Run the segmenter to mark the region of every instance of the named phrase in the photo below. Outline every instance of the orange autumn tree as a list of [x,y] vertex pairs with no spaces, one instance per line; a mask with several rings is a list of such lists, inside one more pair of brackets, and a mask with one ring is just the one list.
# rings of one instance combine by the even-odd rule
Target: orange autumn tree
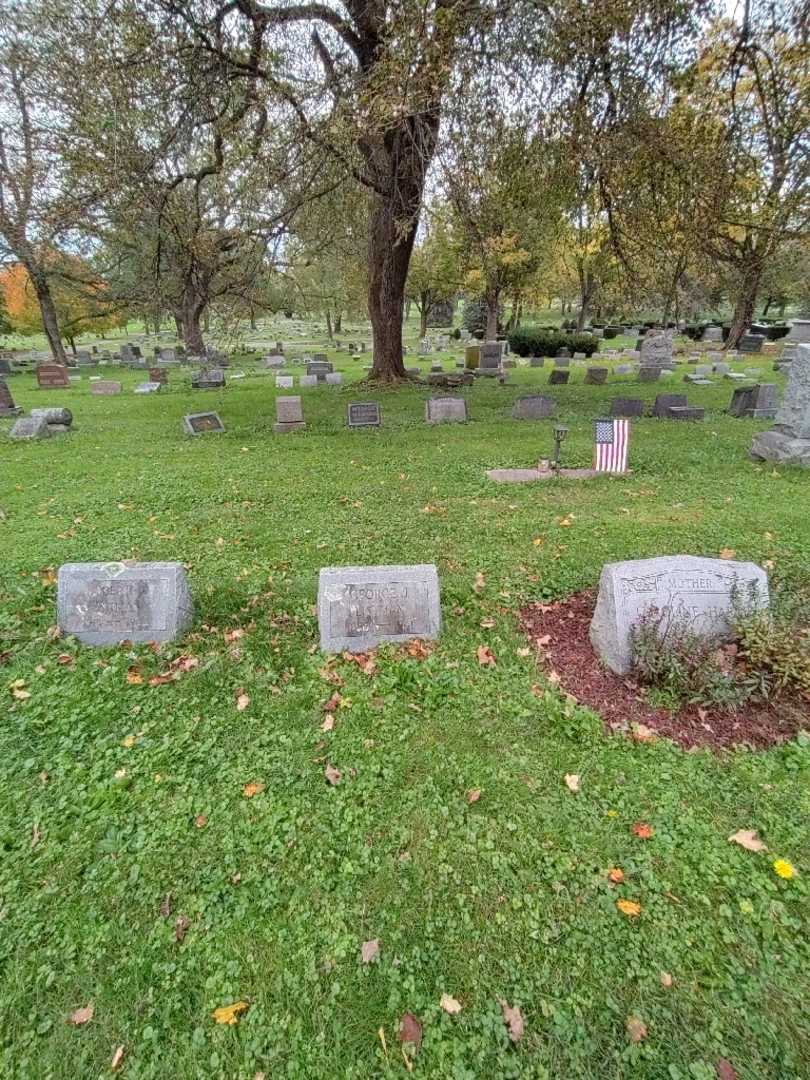
[[[75,338],[89,331],[100,332],[115,327],[126,325],[126,317],[114,303],[105,284],[94,277],[81,259],[60,255],[53,257],[64,273],[65,277],[52,279],[52,294],[61,336],[75,349]],[[44,330],[40,304],[28,271],[21,263],[15,263],[0,272],[0,288],[3,294],[8,320],[14,332],[24,335],[40,334]]]

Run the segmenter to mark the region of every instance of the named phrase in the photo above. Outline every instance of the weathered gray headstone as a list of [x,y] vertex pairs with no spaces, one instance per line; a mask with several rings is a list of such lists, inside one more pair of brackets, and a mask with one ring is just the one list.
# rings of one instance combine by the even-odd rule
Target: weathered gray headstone
[[549,380],[549,385],[563,385],[568,383],[570,375],[570,372],[566,369],[555,369],[550,371]]
[[666,418],[671,420],[692,421],[703,420],[705,416],[705,409],[701,407],[697,407],[685,405],[679,406],[670,406],[666,412]]
[[523,420],[534,420],[551,418],[555,415],[556,403],[554,398],[543,395],[528,395],[519,398],[515,401],[512,411],[512,418]]
[[57,597],[58,626],[64,635],[73,635],[87,645],[113,645],[125,639],[135,643],[171,641],[180,635],[193,621],[193,604],[183,565],[175,562],[113,562],[109,563],[69,563],[59,567]]
[[791,328],[785,340],[789,342],[810,342],[810,319],[793,319]]
[[299,386],[302,388],[310,388],[317,387],[318,383],[318,378],[316,374],[308,375],[301,375],[299,379]]
[[543,367],[545,364],[545,357],[532,356],[530,359],[530,367],[535,368]]
[[224,371],[220,368],[201,369],[194,375],[191,382],[192,388],[209,390],[210,389],[220,389],[224,388],[226,384]]
[[325,380],[328,385],[334,385],[338,386],[342,385],[343,379],[343,374],[340,372],[327,372]]
[[282,355],[269,355],[264,358],[263,363],[266,368],[275,369],[279,369],[285,367],[285,357]]
[[71,428],[73,420],[73,414],[69,409],[60,407],[44,407],[31,410],[30,417],[36,419],[44,419],[48,426],[51,435],[62,434],[68,432]]
[[747,354],[756,354],[761,352],[762,346],[766,339],[764,335],[752,334],[743,335],[738,344],[738,349],[740,353]]
[[358,403],[349,403],[347,407],[347,424],[349,428],[372,427],[379,427],[381,423],[381,410],[379,404],[375,402],[360,402]]
[[8,434],[11,439],[22,441],[27,440],[38,440],[48,438],[52,435],[50,427],[44,417],[19,417]]
[[150,380],[136,385],[133,392],[136,394],[141,395],[156,393],[160,392],[164,384],[162,381],[156,381]]
[[16,406],[14,399],[4,379],[0,378],[0,417],[12,417],[19,416],[23,411],[21,407]]
[[606,564],[602,570],[597,603],[590,629],[591,643],[605,665],[618,674],[627,674],[633,667],[631,629],[647,611],[655,608],[664,619],[688,619],[692,631],[720,641],[729,635],[729,616],[733,609],[733,593],[738,590],[742,601],[765,607],[769,602],[767,573],[753,563],[730,561],[680,555]]
[[660,394],[656,396],[655,402],[651,411],[651,415],[658,418],[666,418],[671,407],[688,407],[688,399],[686,395],[672,394]]
[[673,356],[673,342],[671,334],[666,331],[651,331],[642,339],[640,349],[642,366],[663,366],[671,363]]
[[716,326],[708,326],[703,330],[702,340],[706,342],[722,342],[723,338],[723,334],[722,327]]
[[274,433],[281,434],[306,429],[306,424],[303,417],[302,405],[300,396],[281,396],[276,398],[276,422],[273,427]]
[[210,432],[219,433],[225,432],[224,425],[217,412],[207,412],[206,413],[188,414],[183,417],[183,422],[184,428],[187,434],[195,436]]
[[438,575],[434,564],[406,566],[381,566],[324,568],[319,572],[318,611],[321,650],[328,652],[363,652],[385,641],[398,642],[416,638],[435,639],[440,635],[441,623]]
[[584,382],[588,385],[602,385],[606,383],[609,371],[609,369],[604,367],[592,367],[587,369]]
[[610,415],[614,417],[642,417],[644,413],[645,402],[641,399],[622,397],[612,399],[610,410]]
[[640,382],[647,383],[660,381],[661,368],[657,366],[646,366],[642,365],[638,371],[638,378]]
[[427,423],[434,424],[448,422],[466,422],[468,419],[466,399],[455,397],[429,398],[425,403],[425,419]]
[[794,464],[810,468],[810,344],[803,344],[798,346],[796,359],[792,362],[782,404],[776,415],[776,421],[772,429],[758,434],[754,439],[751,451],[752,457],[784,464]]
[[626,375],[633,374],[636,369],[632,364],[618,364],[615,369],[615,373],[618,375]]
[[498,371],[502,365],[503,353],[501,343],[497,342],[488,341],[481,343],[480,350],[480,355],[479,370],[493,373]]

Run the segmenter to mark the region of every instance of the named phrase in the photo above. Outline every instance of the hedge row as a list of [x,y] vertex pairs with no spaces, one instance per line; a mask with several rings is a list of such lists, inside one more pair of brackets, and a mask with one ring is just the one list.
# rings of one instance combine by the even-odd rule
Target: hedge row
[[598,349],[598,340],[588,333],[570,333],[533,326],[523,326],[509,334],[509,343],[511,351],[522,357],[531,356],[554,357],[560,349],[568,349],[570,353],[580,352],[589,357]]

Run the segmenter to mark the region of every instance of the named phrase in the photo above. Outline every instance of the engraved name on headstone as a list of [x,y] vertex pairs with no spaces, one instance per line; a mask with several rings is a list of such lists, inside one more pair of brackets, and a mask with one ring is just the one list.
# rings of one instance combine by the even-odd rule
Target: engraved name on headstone
[[349,403],[347,407],[347,424],[350,428],[359,427],[379,427],[381,424],[381,410],[379,404],[375,402],[363,402],[361,403]]

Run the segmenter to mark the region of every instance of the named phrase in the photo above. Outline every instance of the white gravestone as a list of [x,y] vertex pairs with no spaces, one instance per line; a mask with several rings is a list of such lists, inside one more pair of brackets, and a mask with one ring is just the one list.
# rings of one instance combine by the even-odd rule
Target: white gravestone
[[441,624],[438,575],[435,564],[325,568],[320,571],[318,598],[318,613],[321,650],[328,652],[363,652],[385,641],[398,642],[419,638],[434,639],[439,636]]
[[[626,674],[633,668],[631,629],[646,612],[654,608],[664,615],[687,616],[692,629],[697,633],[721,640],[728,635],[733,591],[738,587],[742,601],[764,607],[769,603],[768,580],[764,570],[752,563],[679,555],[606,564],[602,569],[597,603],[590,629],[591,643],[605,665],[616,673]],[[753,584],[756,593],[748,594]]]

